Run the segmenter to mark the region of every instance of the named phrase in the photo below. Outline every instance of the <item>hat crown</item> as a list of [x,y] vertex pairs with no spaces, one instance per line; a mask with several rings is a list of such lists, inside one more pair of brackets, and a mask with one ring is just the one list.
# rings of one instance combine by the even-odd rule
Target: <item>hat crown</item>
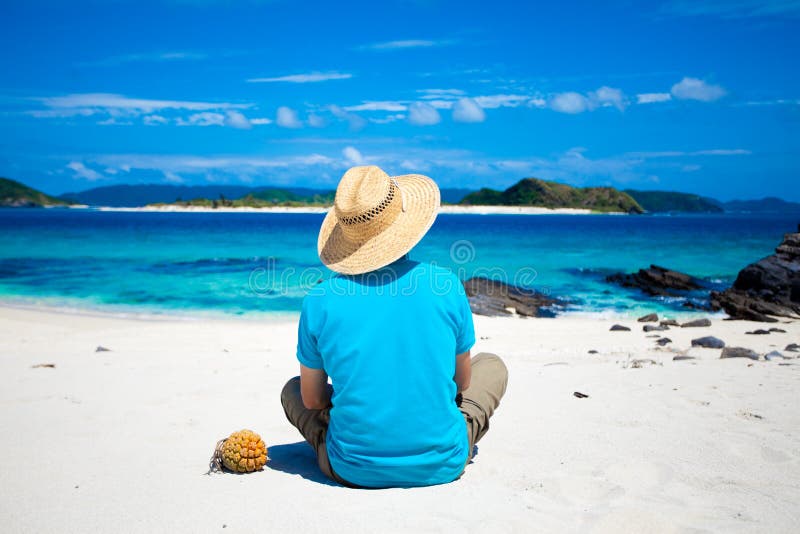
[[368,239],[387,228],[402,210],[401,191],[389,176],[377,166],[361,166],[349,169],[342,178],[337,188],[334,203],[334,210],[342,226],[342,230],[350,239],[362,241]]

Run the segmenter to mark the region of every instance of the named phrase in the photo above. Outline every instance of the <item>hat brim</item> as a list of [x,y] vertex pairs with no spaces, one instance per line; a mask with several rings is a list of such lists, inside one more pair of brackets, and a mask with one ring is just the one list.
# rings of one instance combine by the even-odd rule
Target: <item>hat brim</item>
[[393,177],[398,183],[405,202],[405,211],[401,211],[389,227],[380,233],[363,241],[353,241],[346,236],[333,208],[329,210],[322,224],[318,239],[318,252],[321,262],[332,270],[344,274],[360,274],[381,268],[397,260],[410,251],[422,238],[434,223],[440,204],[440,191],[434,181],[423,175],[412,174]]

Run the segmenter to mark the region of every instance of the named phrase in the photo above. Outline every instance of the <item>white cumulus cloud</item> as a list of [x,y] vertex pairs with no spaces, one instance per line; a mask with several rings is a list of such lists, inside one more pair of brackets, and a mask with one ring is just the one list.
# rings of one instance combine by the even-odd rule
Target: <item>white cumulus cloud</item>
[[278,108],[276,122],[280,127],[295,129],[302,127],[302,123],[299,119],[296,111],[286,106],[282,106]]
[[67,164],[67,168],[71,169],[74,173],[74,177],[82,178],[90,181],[94,181],[102,179],[103,177],[101,174],[94,170],[86,167],[82,162],[73,161]]
[[254,83],[273,83],[277,82],[298,83],[313,83],[334,80],[351,79],[353,74],[347,73],[343,73],[332,71],[330,72],[315,72],[289,75],[276,77],[256,78],[247,79],[247,82]]
[[324,118],[314,113],[308,115],[307,121],[310,126],[316,128],[321,128],[325,126],[326,122]]
[[176,123],[180,126],[199,126],[203,127],[210,126],[220,126],[224,125],[225,117],[223,114],[214,112],[203,112],[199,113],[193,114],[186,119],[179,118]]
[[637,94],[637,104],[646,104],[664,102],[672,100],[672,95],[669,93],[644,93],[640,94]]
[[182,177],[175,173],[170,171],[164,171],[163,173],[164,177],[167,182],[177,184],[185,182]]
[[224,125],[227,126],[238,129],[251,129],[252,127],[251,123],[243,113],[236,111],[230,110],[225,113]]
[[395,101],[365,101],[361,104],[343,107],[343,109],[347,111],[385,111],[394,112],[405,111],[407,107],[406,103]]
[[431,40],[429,39],[409,39],[405,40],[397,40],[375,43],[369,45],[365,45],[359,48],[366,50],[393,50],[417,48],[425,48],[450,45],[455,43],[455,41],[450,39]]
[[245,109],[251,107],[251,104],[237,104],[225,102],[214,103],[210,102],[193,101],[160,100],[152,99],[130,98],[119,94],[101,93],[80,93],[54,97],[35,98],[47,107],[56,110],[71,110],[77,114],[88,114],[100,112],[125,111],[132,113],[149,113],[165,109],[182,109],[196,111],[234,109]]
[[359,115],[346,110],[336,105],[329,106],[329,111],[337,118],[348,122],[351,130],[356,131],[360,130],[367,125],[367,121]]
[[511,94],[496,94],[494,95],[487,95],[474,97],[475,102],[484,109],[492,109],[502,107],[517,107],[525,104],[529,102],[531,98],[529,95]]
[[422,94],[421,99],[425,100],[428,99],[456,99],[460,97],[465,96],[465,92],[463,90],[455,89],[421,89],[416,91]]
[[572,114],[577,114],[586,111],[589,107],[588,99],[582,94],[574,92],[565,92],[553,96],[550,101],[550,107],[557,112]]
[[425,103],[437,109],[451,109],[454,105],[454,101],[450,100],[427,100]]
[[355,148],[351,146],[346,146],[342,151],[342,153],[349,164],[356,165],[364,165],[365,161],[361,153]]
[[422,126],[438,124],[440,122],[441,118],[437,110],[430,105],[422,102],[413,102],[408,109],[408,119],[411,124]]
[[386,124],[394,122],[405,119],[406,115],[402,113],[395,114],[391,114],[381,118],[370,117],[369,121],[378,124]]
[[250,123],[253,125],[267,125],[273,123],[273,120],[269,118],[263,117],[259,117],[261,118],[254,118],[250,119]]
[[147,125],[157,125],[169,123],[168,119],[160,115],[155,114],[153,115],[148,115],[143,117],[143,123]]
[[628,104],[623,93],[620,89],[612,88],[607,86],[603,86],[589,94],[589,102],[591,107],[604,107],[613,106],[622,112]]
[[452,117],[454,121],[470,123],[482,122],[486,119],[486,114],[479,104],[472,99],[467,97],[457,100],[453,107]]
[[696,78],[684,77],[681,81],[672,86],[671,91],[672,96],[678,99],[682,99],[695,100],[707,102],[718,100],[727,94],[726,90],[719,85],[709,84],[702,80]]

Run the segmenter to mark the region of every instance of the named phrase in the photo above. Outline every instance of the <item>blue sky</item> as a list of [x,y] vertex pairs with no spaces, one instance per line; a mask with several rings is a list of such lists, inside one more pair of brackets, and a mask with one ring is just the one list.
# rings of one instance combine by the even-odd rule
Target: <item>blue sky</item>
[[304,3],[274,0],[57,1],[3,2],[0,65],[0,173],[55,194],[117,183],[229,183],[334,187],[345,168],[357,164],[376,164],[393,174],[424,173],[444,187],[507,187],[521,178],[533,176],[574,184],[688,191],[724,199],[774,196],[800,201],[800,72],[800,2],[735,0],[646,2],[627,0],[603,2],[465,2],[413,1]]

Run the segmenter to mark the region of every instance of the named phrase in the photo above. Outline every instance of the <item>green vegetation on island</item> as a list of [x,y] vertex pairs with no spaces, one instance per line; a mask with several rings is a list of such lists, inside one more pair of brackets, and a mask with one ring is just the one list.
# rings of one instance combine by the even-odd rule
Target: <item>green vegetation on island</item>
[[634,199],[648,212],[677,212],[700,213],[721,213],[725,211],[719,204],[712,200],[695,194],[666,191],[645,191],[628,189],[624,191]]
[[282,189],[269,188],[253,192],[239,198],[231,200],[220,194],[218,199],[197,198],[186,201],[179,199],[172,203],[155,203],[147,205],[152,207],[167,206],[200,207],[214,209],[221,208],[258,208],[279,206],[284,207],[327,207],[333,204],[334,192],[321,192],[305,195]]
[[461,201],[462,205],[528,206],[556,209],[563,208],[586,209],[599,212],[643,213],[644,209],[629,195],[612,187],[591,187],[579,188],[560,183],[533,178],[525,178],[514,185],[503,191],[484,188],[468,195]]
[[[618,190],[611,187],[575,187],[561,183],[533,178],[526,178],[503,191],[488,188],[472,191],[465,189],[441,189],[442,204],[453,204],[481,206],[525,206],[555,209],[560,208],[586,209],[597,212],[649,213],[706,213],[753,212],[800,213],[800,203],[769,197],[758,200],[737,200],[724,202],[694,194],[669,191]],[[228,185],[117,184],[54,197],[14,180],[0,177],[0,207],[62,207],[79,205],[123,207],[161,207],[165,206],[210,208],[329,207],[333,204],[335,192],[331,190],[286,186],[279,187]]]
[[56,198],[48,195],[14,180],[0,177],[0,207],[36,207],[67,206],[73,203],[71,202]]

